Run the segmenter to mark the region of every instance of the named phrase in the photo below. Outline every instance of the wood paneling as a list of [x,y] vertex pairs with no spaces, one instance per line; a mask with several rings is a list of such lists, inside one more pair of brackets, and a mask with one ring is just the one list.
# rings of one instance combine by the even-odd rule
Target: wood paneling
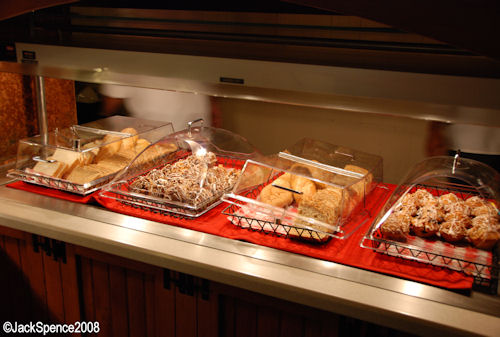
[[128,336],[128,316],[126,292],[126,284],[125,269],[114,265],[109,265],[109,285],[111,308],[111,316],[113,319],[111,320],[112,334],[116,336]]
[[155,332],[156,336],[160,337],[175,336],[175,286],[170,283],[170,271],[158,268],[155,274],[155,310],[154,314],[155,320]]
[[0,227],[0,234],[12,234],[13,236],[0,235],[0,266],[3,272],[0,278],[0,295],[4,302],[0,309],[0,317],[12,320],[38,320],[44,322],[73,323],[77,321],[98,322],[100,328],[99,337],[122,336],[233,337],[250,337],[273,336],[299,337],[378,336],[410,336],[394,330],[267,296],[190,276],[84,248],[66,245],[66,262],[54,258],[52,251],[49,257],[42,246],[37,253],[34,249],[33,235],[21,232],[6,230]]

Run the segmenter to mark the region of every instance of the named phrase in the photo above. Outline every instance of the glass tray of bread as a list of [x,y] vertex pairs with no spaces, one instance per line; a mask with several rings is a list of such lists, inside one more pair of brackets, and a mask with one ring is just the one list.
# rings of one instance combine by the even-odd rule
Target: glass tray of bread
[[379,213],[362,241],[361,246],[383,253],[464,272],[474,276],[480,285],[498,277],[498,242],[500,238],[499,211],[499,200],[500,174],[492,168],[480,162],[464,158],[443,156],[429,158],[417,164],[395,190]]
[[[258,155],[258,151],[241,136],[224,129],[200,126],[194,126],[190,123],[187,129],[177,132],[158,141],[157,144],[168,143],[176,144],[177,149],[168,160],[158,165],[151,165],[145,170],[134,170],[133,165],[115,177],[113,181],[102,189],[100,195],[140,209],[166,215],[190,219],[198,217],[219,204],[222,194],[231,190],[238,179],[243,165],[246,160]],[[134,160],[142,160],[140,155]]]
[[382,180],[382,157],[310,139],[303,139],[286,150],[276,155],[262,158],[258,161],[250,160],[246,163],[240,179],[232,192],[224,195],[223,200],[231,204],[223,211],[234,225],[251,230],[291,238],[296,238],[312,242],[326,242],[332,237],[344,239],[360,226],[360,222],[350,221],[354,215],[365,212],[365,198]]
[[[75,125],[68,128],[54,130],[44,137],[39,135],[19,141],[16,168],[9,171],[8,176],[30,183],[83,195],[92,193],[111,180],[116,173],[123,169],[142,151],[153,142],[168,134],[173,133],[172,123],[154,121],[122,116],[113,116],[81,125]],[[174,149],[166,147],[155,147],[156,152],[148,159],[154,161],[159,160]]]

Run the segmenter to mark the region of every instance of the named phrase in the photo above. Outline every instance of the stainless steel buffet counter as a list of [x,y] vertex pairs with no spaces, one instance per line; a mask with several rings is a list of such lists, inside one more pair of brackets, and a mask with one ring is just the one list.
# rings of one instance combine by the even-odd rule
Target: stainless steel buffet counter
[[450,335],[480,335],[497,336],[500,331],[500,299],[498,295],[491,295],[475,292],[463,294],[308,257],[145,220],[111,212],[100,207],[69,202],[0,186],[0,225],[52,238],[158,266],[186,273],[260,293],[421,335],[437,335],[443,333]]

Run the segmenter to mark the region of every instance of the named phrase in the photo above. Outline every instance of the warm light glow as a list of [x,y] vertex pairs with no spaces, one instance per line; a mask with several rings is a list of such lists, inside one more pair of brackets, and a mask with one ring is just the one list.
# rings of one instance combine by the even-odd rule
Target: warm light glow
[[196,150],[195,155],[198,156],[205,156],[207,154],[207,150],[205,148],[201,147],[200,148]]
[[407,281],[409,282],[405,282],[403,289],[403,293],[413,296],[420,296],[423,290],[423,286],[421,284],[414,282]]

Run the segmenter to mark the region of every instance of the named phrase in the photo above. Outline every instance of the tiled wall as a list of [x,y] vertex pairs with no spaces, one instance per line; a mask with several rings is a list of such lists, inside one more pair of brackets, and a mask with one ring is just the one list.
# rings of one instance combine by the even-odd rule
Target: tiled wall
[[[16,74],[0,72],[0,165],[14,158],[17,150],[17,140],[38,134],[37,104],[35,90],[35,83],[33,77]],[[48,129],[52,130],[57,127],[61,128],[77,124],[74,81],[56,79],[50,78],[45,78],[46,106],[48,121]]]

